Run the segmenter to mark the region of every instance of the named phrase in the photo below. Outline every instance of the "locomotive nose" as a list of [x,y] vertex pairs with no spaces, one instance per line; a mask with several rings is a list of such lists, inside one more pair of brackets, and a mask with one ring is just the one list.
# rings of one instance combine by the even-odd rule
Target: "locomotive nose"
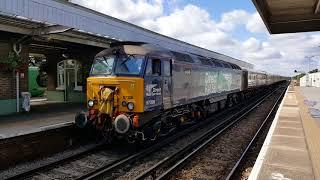
[[122,114],[117,116],[114,122],[114,127],[117,133],[122,134],[124,134],[128,132],[130,128],[130,124],[131,125],[129,117],[125,116],[127,115]]

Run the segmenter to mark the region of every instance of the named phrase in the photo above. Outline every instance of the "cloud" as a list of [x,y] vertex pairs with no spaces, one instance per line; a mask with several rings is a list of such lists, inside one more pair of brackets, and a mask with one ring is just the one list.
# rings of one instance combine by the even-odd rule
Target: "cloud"
[[246,24],[246,28],[249,32],[254,33],[267,33],[267,30],[259,14],[258,13],[257,11],[256,13],[252,14],[248,19],[247,23]]
[[244,10],[233,10],[233,11],[225,13],[222,16],[221,21],[218,25],[218,27],[226,31],[233,31],[237,27],[240,25],[244,25],[245,26],[247,31],[251,33],[267,33],[267,30],[259,14],[256,12],[252,14]]
[[222,16],[222,18],[220,22],[217,26],[223,30],[228,31],[232,31],[239,25],[245,24],[247,23],[249,18],[250,18],[250,14],[247,12],[243,10],[233,10],[233,11],[225,13]]
[[242,43],[242,46],[243,50],[250,52],[257,52],[261,50],[262,49],[262,45],[260,41],[253,37],[250,38]]
[[163,10],[164,0],[107,0],[109,1],[103,0],[72,0],[73,3],[79,4],[84,6],[95,10],[100,12],[120,19],[123,20],[131,22],[139,23],[145,20],[146,19],[152,19],[160,16],[163,14]]
[[[222,14],[220,19],[212,19],[209,12],[202,8],[191,4],[183,6],[179,5],[179,0],[108,0],[107,7],[105,0],[73,0],[72,2],[77,3],[123,20],[139,25],[156,32],[193,44],[253,63],[258,69],[273,73],[287,75],[292,75],[295,69],[302,70],[306,70],[305,56],[319,53],[320,35],[316,33],[273,35],[269,35],[262,20],[257,12],[251,13],[241,9],[235,10]],[[170,8],[165,8],[169,5],[174,5]]]

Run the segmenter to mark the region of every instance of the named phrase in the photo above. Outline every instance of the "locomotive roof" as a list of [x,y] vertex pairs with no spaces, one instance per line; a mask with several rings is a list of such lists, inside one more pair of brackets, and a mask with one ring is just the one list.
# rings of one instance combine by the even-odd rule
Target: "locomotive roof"
[[195,59],[197,59],[198,63],[209,66],[220,67],[236,69],[241,69],[238,65],[224,61],[219,59],[215,59],[211,57],[206,57],[199,55],[195,54],[191,54],[187,52],[179,52],[167,49],[158,45],[148,44],[150,43],[138,42],[123,42],[119,43],[115,43],[110,45],[111,49],[107,49],[99,53],[97,56],[102,56],[111,52],[112,50],[117,49],[120,47],[126,54],[134,54],[146,56],[147,55],[155,56],[168,57],[168,58],[175,57],[175,60],[190,63],[196,63]]

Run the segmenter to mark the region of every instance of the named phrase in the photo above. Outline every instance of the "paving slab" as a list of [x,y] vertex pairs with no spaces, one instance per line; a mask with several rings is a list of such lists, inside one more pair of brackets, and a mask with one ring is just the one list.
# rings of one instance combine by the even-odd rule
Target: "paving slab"
[[288,168],[279,166],[271,165],[266,164],[266,165],[262,167],[261,172],[261,174],[264,174],[264,176],[259,176],[259,180],[310,180],[314,179],[313,175],[309,173],[303,172]]
[[308,149],[307,148],[307,147],[304,137],[294,136],[276,135],[274,135],[272,139],[271,146],[280,147],[286,147],[290,148],[291,147],[295,149],[302,150]]
[[50,104],[45,104],[39,105],[32,107],[31,112],[27,113],[23,113],[10,115],[6,116],[0,116],[0,139],[4,139],[13,137],[47,130],[71,125],[74,123],[74,118],[76,113],[83,110],[85,105],[74,103],[52,103]]

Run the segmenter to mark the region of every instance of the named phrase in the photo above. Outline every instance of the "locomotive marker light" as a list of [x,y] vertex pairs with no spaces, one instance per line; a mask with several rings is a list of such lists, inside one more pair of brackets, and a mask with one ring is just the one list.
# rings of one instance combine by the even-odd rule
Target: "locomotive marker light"
[[135,103],[129,102],[127,106],[127,107],[131,112],[134,108],[134,104]]
[[88,102],[88,106],[91,107],[95,106],[94,105],[94,101],[93,100],[89,100]]

